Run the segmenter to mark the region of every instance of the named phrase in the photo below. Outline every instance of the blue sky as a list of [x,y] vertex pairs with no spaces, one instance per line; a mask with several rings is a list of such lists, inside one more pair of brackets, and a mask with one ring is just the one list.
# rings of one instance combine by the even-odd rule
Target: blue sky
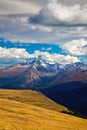
[[36,58],[36,59],[41,56],[44,59],[48,61],[46,62],[54,63],[58,62],[64,64],[68,64],[78,62],[82,62],[87,63],[87,1],[85,0],[72,0],[74,1],[66,0],[24,0],[26,1],[20,0],[2,0],[4,1],[0,1],[0,50],[0,66],[2,66],[19,63],[20,62],[25,62],[31,59]]
[[46,51],[50,53],[55,53],[64,54],[64,53],[60,47],[59,45],[52,43],[32,43],[34,44],[30,43],[23,43],[15,42],[15,43],[11,41],[5,41],[3,38],[3,41],[1,37],[0,46],[4,48],[4,47],[7,48],[25,48],[27,52],[31,53],[35,53],[33,52],[37,50],[45,52]]

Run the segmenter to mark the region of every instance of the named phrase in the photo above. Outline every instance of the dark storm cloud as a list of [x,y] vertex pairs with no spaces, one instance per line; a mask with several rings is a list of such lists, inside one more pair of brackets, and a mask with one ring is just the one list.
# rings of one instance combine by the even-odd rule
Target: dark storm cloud
[[[64,41],[67,36],[74,37],[86,37],[87,35],[87,26],[86,28],[87,22],[87,9],[86,0],[72,0],[74,1],[68,0],[58,0],[60,1],[50,0],[3,0],[1,1],[0,2],[0,37],[1,37],[15,41],[40,42],[57,42]],[[77,27],[79,26],[85,26],[83,27]],[[67,25],[67,29],[66,27]]]
[[87,26],[87,5],[85,5],[81,6],[80,4],[76,4],[72,6],[67,6],[60,3],[56,0],[51,0],[51,2],[50,2],[35,15],[32,16],[27,20],[31,23],[35,24],[39,24],[47,26]]

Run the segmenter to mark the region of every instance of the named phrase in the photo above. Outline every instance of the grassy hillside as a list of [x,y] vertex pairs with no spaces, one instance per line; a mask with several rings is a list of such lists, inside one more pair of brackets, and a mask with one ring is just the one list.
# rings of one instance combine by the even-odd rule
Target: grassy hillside
[[63,106],[56,103],[51,100],[39,92],[28,90],[0,90],[0,99],[7,99],[20,102],[23,103],[25,103],[31,105],[40,106],[40,107],[48,109],[53,110],[60,112],[64,111],[69,112],[69,110],[65,107],[63,107]]
[[87,130],[87,120],[79,118],[69,115],[65,114],[52,110],[53,109],[60,111],[67,108],[61,107],[63,106],[58,105],[42,95],[43,94],[32,91],[20,91],[0,90],[0,130]]

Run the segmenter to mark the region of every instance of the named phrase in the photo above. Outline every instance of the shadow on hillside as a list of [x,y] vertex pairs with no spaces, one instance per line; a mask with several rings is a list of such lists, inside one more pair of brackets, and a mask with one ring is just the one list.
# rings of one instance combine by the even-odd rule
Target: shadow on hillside
[[87,117],[80,114],[76,112],[73,112],[69,110],[70,111],[64,111],[64,109],[61,113],[67,114],[78,117],[82,118],[87,119]]

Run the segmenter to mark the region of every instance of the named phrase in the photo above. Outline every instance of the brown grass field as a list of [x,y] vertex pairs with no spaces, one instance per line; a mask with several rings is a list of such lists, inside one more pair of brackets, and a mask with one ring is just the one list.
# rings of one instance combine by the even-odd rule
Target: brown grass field
[[85,119],[62,113],[60,112],[64,111],[68,111],[68,109],[60,105],[58,105],[54,102],[38,92],[25,90],[0,90],[0,130],[87,130],[87,120]]

